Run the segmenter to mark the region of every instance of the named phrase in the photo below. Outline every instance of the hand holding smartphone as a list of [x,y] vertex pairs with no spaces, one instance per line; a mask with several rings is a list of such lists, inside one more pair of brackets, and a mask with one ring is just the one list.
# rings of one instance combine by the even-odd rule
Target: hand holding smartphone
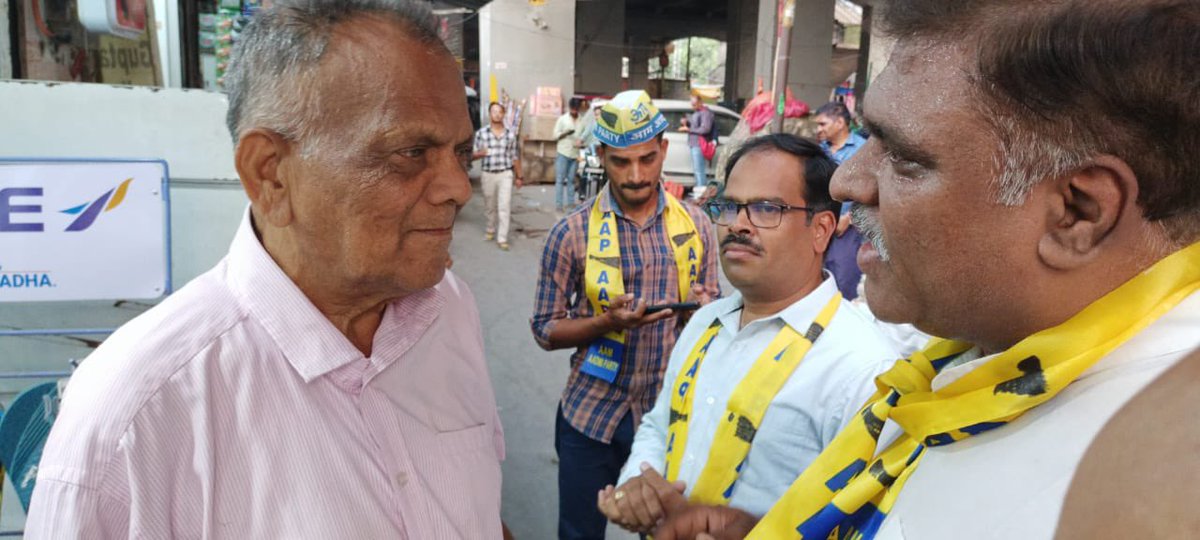
[[676,312],[680,312],[694,310],[698,309],[701,305],[697,302],[685,302],[681,303],[670,303],[647,306],[644,313],[649,314],[665,310],[670,309]]

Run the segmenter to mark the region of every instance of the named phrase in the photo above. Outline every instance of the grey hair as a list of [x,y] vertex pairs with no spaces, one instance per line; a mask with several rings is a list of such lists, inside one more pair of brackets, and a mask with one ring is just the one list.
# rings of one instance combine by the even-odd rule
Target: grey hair
[[[1004,204],[1020,205],[1037,183],[1072,172],[1100,155],[1112,155],[1124,161],[1138,178],[1137,202],[1147,222],[1158,223],[1176,248],[1200,240],[1200,132],[1200,56],[1194,52],[1200,49],[1200,2],[1193,0],[887,0],[882,27],[902,41],[925,38],[944,43],[969,43],[975,50],[974,66],[968,69],[977,105],[998,139],[996,198]],[[966,37],[962,28],[980,29]]]
[[234,49],[225,83],[229,102],[226,122],[235,144],[245,131],[257,127],[270,129],[291,140],[302,141],[303,148],[311,148],[318,134],[315,120],[322,104],[311,90],[320,61],[326,51],[333,31],[340,24],[361,17],[384,17],[398,23],[417,42],[446,49],[438,35],[436,19],[426,3],[413,0],[279,0],[270,8],[259,12],[243,32]]
[[1079,137],[1068,146],[1032,131],[1010,115],[983,102],[981,108],[988,111],[985,119],[991,126],[994,134],[999,139],[1001,151],[993,155],[993,168],[1000,172],[993,186],[996,202],[1009,206],[1021,206],[1034,187],[1045,179],[1058,177],[1071,171],[1086,163],[1089,158],[1099,153],[1100,146],[1084,133],[1075,133]]

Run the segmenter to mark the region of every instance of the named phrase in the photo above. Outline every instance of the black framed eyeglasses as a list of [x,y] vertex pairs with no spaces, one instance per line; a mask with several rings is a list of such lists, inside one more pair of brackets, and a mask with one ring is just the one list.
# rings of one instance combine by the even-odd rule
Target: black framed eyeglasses
[[746,209],[750,223],[756,227],[763,228],[774,228],[780,225],[784,213],[790,211],[803,211],[811,215],[817,211],[816,209],[768,201],[756,201],[745,203],[740,203],[725,199],[714,199],[704,204],[704,209],[712,221],[718,225],[727,226],[733,225],[742,209]]

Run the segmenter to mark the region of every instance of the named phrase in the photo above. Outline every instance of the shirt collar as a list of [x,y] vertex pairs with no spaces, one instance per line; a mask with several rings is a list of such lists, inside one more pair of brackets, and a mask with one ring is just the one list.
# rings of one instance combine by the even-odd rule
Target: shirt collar
[[481,128],[481,130],[485,132],[485,136],[489,136],[498,140],[503,140],[509,137],[511,132],[509,128],[505,126],[503,131],[498,137],[494,132],[491,127],[490,122],[488,125]]
[[[603,212],[614,211],[617,216],[624,218],[625,216],[623,211],[617,203],[613,200],[611,190],[613,188],[610,182],[608,188],[603,190],[600,202],[600,210]],[[664,211],[666,202],[666,193],[661,181],[658,187],[659,195],[654,217],[657,218]]]
[[[834,278],[827,272],[823,271],[824,279],[820,285],[806,296],[775,314],[752,322],[750,325],[767,323],[774,320],[779,319],[802,334],[806,333],[812,323],[830,300],[838,291]],[[740,318],[744,300],[739,291],[735,291],[731,296],[726,299],[727,303],[719,308],[717,317],[721,322],[723,326],[737,332],[740,327]]]
[[[857,133],[851,132],[848,136],[842,147],[837,151],[841,152],[847,148],[857,147],[866,142],[866,139]],[[828,151],[832,151],[832,143],[827,139],[819,142],[821,146]]]
[[[250,214],[247,210],[232,242],[227,259],[228,273],[226,277],[231,288],[256,321],[262,325],[295,371],[308,382],[354,362],[367,360],[362,354],[316,307],[283,271],[264,248],[253,230]],[[409,295],[387,305],[375,335],[371,358],[379,360],[375,372],[395,361],[428,328],[442,308],[444,300],[436,287]]]

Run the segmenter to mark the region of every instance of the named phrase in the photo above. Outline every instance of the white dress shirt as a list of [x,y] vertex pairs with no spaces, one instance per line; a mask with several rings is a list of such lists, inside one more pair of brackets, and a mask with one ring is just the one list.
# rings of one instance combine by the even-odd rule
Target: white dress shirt
[[[834,318],[775,397],[765,413],[731,497],[730,505],[760,516],[766,512],[875,391],[873,379],[900,357],[862,310],[844,299]],[[724,416],[730,395],[785,324],[803,333],[838,290],[831,276],[809,295],[776,314],[739,327],[743,301],[739,292],[699,309],[682,332],[672,352],[661,392],[653,408],[642,420],[619,484],[640,473],[639,464],[645,461],[660,472],[664,471],[671,393],[678,374],[698,340],[715,318],[723,322],[696,377],[687,441],[678,478],[688,484],[688,495],[706,462],[713,437]]]
[[[949,540],[966,538],[984,540],[1018,539],[1032,540],[1053,538],[1070,481],[1088,446],[1109,419],[1149,382],[1200,346],[1200,293],[1194,293],[1150,326],[1098,362],[1055,397],[1008,424],[953,444],[926,448],[916,471],[911,475],[875,539]],[[983,365],[993,356],[987,356],[945,369],[932,380],[931,388],[940,389]],[[900,428],[889,420],[880,435],[881,449],[899,436]],[[1130,439],[1133,447],[1147,442]]]

